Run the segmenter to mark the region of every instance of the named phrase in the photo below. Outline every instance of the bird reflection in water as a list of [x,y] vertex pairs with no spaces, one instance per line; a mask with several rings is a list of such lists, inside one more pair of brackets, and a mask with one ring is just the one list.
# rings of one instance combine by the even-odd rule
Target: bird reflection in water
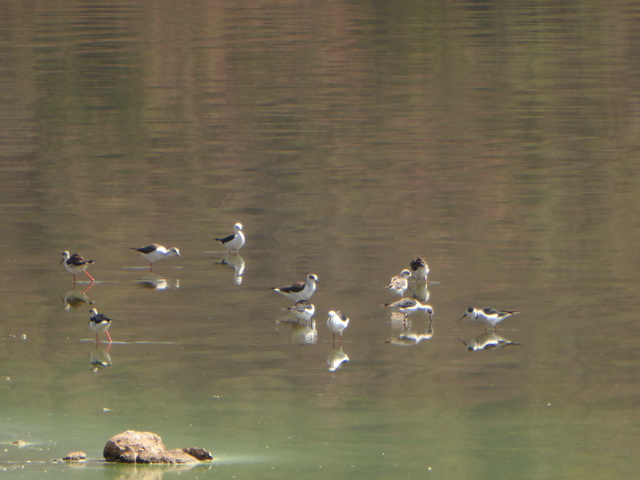
[[[171,288],[171,286],[166,278],[156,275],[152,274],[144,277],[139,280],[138,283],[139,286],[146,289],[157,290],[167,290]],[[173,286],[176,289],[180,288],[180,279],[175,279]]]
[[341,368],[343,363],[348,362],[349,358],[347,354],[343,351],[342,345],[337,348],[333,347],[329,354],[327,358],[327,363],[329,371],[333,372]]
[[428,283],[420,281],[409,282],[409,291],[411,292],[411,296],[415,299],[421,302],[427,302],[430,297],[430,293],[428,289]]
[[[62,299],[64,307],[64,309],[68,311],[72,308],[77,309],[85,305],[93,305],[95,302],[89,298],[86,294],[87,289],[81,293],[78,293],[73,290],[67,291]],[[91,288],[92,284],[89,288]]]
[[420,332],[413,330],[409,328],[404,329],[396,336],[387,338],[385,342],[388,343],[401,346],[411,346],[416,345],[424,340],[430,339],[434,336],[434,331],[430,322],[428,330],[424,332]]
[[500,348],[511,345],[520,345],[520,343],[509,340],[501,336],[494,332],[489,332],[470,339],[460,339],[468,351],[491,350]]
[[281,319],[276,321],[277,324],[286,324],[291,326],[289,341],[291,344],[302,345],[311,345],[317,343],[317,335],[316,323],[313,317],[315,310],[315,306],[306,300],[300,300],[294,305],[285,309],[289,313]]
[[245,261],[241,255],[229,253],[217,262],[217,264],[228,266],[234,270],[234,275],[233,280],[235,285],[241,285],[243,280],[243,276],[245,269]]
[[291,330],[289,336],[289,340],[290,344],[303,346],[304,345],[313,345],[317,344],[318,338],[318,333],[316,327],[316,323],[314,319],[312,319],[308,322],[303,323],[305,324],[295,322],[291,323]]
[[106,367],[112,366],[112,360],[110,354],[108,353],[111,346],[110,343],[107,348],[98,347],[94,350],[90,351],[90,368],[92,372],[96,372]]

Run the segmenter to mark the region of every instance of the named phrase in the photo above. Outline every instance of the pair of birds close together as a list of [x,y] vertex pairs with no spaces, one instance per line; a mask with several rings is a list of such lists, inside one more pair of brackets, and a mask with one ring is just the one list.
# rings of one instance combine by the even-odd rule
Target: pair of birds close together
[[[149,263],[149,269],[152,271],[153,263],[161,259],[176,255],[181,258],[183,258],[180,253],[178,248],[172,247],[168,249],[161,245],[154,243],[141,248],[131,247],[130,248],[140,253]],[[229,253],[236,254],[245,245],[245,237],[243,231],[243,227],[241,223],[236,223],[234,226],[234,233],[224,238],[215,238],[215,240],[225,247]]]
[[[168,249],[161,245],[154,243],[141,248],[131,247],[130,248],[140,253],[149,263],[150,270],[152,269],[153,263],[161,259],[176,255],[183,259],[178,248],[172,247]],[[224,238],[215,238],[215,240],[225,247],[229,253],[236,253],[245,245],[245,238],[242,224],[237,222],[234,226],[234,233]]]

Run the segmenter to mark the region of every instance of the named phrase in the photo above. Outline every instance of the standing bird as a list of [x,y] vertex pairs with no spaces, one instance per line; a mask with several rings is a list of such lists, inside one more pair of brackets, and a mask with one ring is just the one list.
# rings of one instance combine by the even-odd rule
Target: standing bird
[[430,321],[432,321],[434,312],[433,308],[429,305],[421,304],[418,300],[410,298],[404,298],[392,303],[384,304],[386,307],[397,310],[404,315],[405,319],[410,315],[418,311],[426,311],[430,317]]
[[418,280],[422,281],[426,281],[430,270],[428,265],[426,261],[422,258],[419,257],[410,262],[411,275]]
[[340,338],[340,343],[342,346],[342,333],[347,327],[349,323],[349,318],[345,315],[339,311],[329,311],[327,321],[327,326],[332,333],[333,341],[335,344],[335,334],[338,333]]
[[495,330],[497,329],[497,324],[512,315],[520,313],[521,312],[514,311],[500,310],[488,307],[482,309],[471,307],[469,307],[465,313],[458,321],[462,320],[463,318],[468,317],[472,320],[490,326]]
[[298,319],[306,323],[312,318],[315,313],[315,306],[307,300],[301,300],[296,302],[294,306],[287,307],[287,310],[294,314]]
[[105,333],[109,340],[109,344],[113,343],[108,330],[111,324],[111,319],[103,314],[99,314],[95,308],[90,309],[90,315],[89,326],[96,335],[96,345],[98,342],[98,333]]
[[70,255],[68,251],[64,251],[62,254],[63,257],[60,263],[64,262],[64,266],[68,272],[72,273],[74,285],[76,282],[76,278],[74,274],[84,272],[87,277],[91,280],[91,285],[96,281],[86,270],[90,265],[96,263],[92,260],[87,260],[83,258],[83,257],[76,253]]
[[215,240],[222,244],[230,253],[237,253],[241,249],[245,242],[245,237],[243,231],[243,227],[241,223],[236,223],[234,226],[234,233],[226,237],[222,238],[215,238]]
[[140,253],[149,263],[149,270],[152,271],[154,262],[164,258],[169,257],[176,255],[181,258],[182,258],[178,249],[179,248],[173,247],[168,249],[161,245],[154,243],[143,247],[138,248],[132,247],[129,248]]
[[397,275],[391,278],[390,283],[386,288],[391,291],[395,295],[402,296],[408,287],[408,279],[411,275],[411,273],[407,268],[401,271],[400,275]]
[[309,274],[307,277],[306,282],[296,282],[289,286],[279,287],[274,287],[273,290],[295,301],[303,300],[307,300],[312,296],[316,289],[316,284],[324,285],[319,280],[316,274]]

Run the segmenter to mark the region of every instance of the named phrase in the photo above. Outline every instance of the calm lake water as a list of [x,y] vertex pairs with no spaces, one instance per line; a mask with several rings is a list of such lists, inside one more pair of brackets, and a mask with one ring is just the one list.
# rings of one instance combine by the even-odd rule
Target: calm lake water
[[[634,478],[640,465],[640,365],[638,303],[640,284],[640,29],[640,6],[634,2],[376,2],[249,2],[37,1],[7,0],[0,15],[0,297],[0,468],[10,478],[423,479],[537,479]],[[128,429],[157,432],[168,447],[201,446],[214,452],[216,463],[186,469],[108,465],[100,462],[107,438]],[[380,305],[394,299],[384,287],[418,255],[427,259],[431,269],[427,291],[412,288],[436,310],[431,331],[426,315],[415,314],[405,327]],[[283,321],[289,301],[269,289],[305,278],[315,272],[323,283],[314,296],[316,333]],[[466,348],[492,339],[482,326],[460,318],[470,304],[521,311],[501,325],[496,335],[517,344],[475,351]],[[58,262],[66,249],[95,260],[92,286],[82,274],[77,285]],[[184,259],[166,258],[150,272],[134,248],[153,242],[179,247]],[[111,317],[113,344],[97,346],[87,323],[92,307]],[[239,257],[227,257],[213,239],[230,234],[234,223],[242,221],[248,240]],[[351,316],[342,346],[334,346],[325,322],[328,311],[338,309]],[[79,467],[51,462],[74,450],[84,450],[91,461]]]

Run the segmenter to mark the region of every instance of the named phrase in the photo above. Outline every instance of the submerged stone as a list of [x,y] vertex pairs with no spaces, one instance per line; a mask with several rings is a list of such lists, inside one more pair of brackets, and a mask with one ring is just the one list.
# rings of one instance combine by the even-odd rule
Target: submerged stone
[[70,462],[82,462],[86,461],[86,453],[81,451],[75,451],[69,453],[62,458],[63,461]]

